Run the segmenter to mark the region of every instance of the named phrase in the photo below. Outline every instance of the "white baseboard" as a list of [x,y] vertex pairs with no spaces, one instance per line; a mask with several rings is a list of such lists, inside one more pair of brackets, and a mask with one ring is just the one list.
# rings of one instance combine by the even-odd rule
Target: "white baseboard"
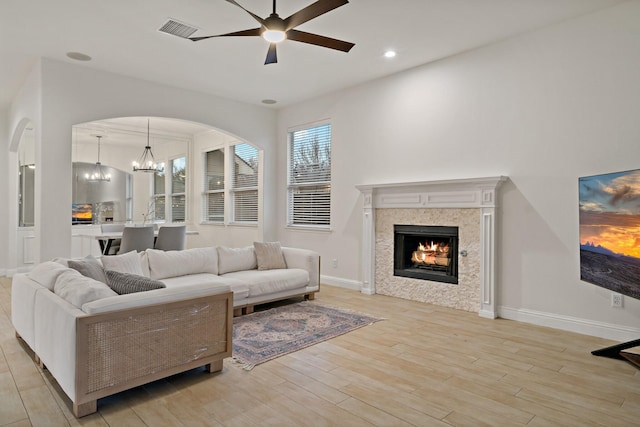
[[345,279],[331,276],[321,275],[320,280],[322,284],[354,290],[361,291],[362,283],[358,281]]
[[[623,342],[640,338],[640,328],[635,328],[585,319],[566,316],[526,309],[515,309],[502,306],[498,308],[497,317],[562,330]],[[330,276],[321,275],[321,283],[324,284],[358,291],[362,291],[362,282]],[[492,311],[485,313],[479,313],[480,317],[493,318],[497,316]]]
[[640,329],[630,327],[578,318],[525,309],[516,309],[505,307],[499,307],[498,312],[498,317],[562,330],[623,342],[640,338]]

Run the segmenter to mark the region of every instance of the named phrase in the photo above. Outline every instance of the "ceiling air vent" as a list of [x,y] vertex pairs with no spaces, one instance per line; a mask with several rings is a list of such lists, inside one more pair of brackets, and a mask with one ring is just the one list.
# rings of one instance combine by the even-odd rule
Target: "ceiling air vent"
[[189,37],[199,29],[192,26],[178,21],[173,19],[169,19],[158,31],[185,39]]

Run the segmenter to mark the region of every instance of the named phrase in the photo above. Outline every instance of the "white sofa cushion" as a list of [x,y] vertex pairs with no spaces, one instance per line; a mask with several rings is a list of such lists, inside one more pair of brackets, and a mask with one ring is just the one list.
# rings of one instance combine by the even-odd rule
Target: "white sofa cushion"
[[205,247],[201,248],[195,248],[178,251],[166,251],[151,249],[146,250],[147,254],[149,266],[150,277],[154,279],[161,279],[182,276],[191,274],[204,273],[218,274],[218,259],[217,252],[215,247]]
[[223,274],[231,272],[247,270],[253,270],[257,268],[257,262],[253,246],[238,248],[230,248],[221,246],[217,248],[218,256],[218,274]]
[[136,293],[101,299],[87,303],[82,306],[82,311],[88,314],[94,314],[112,311],[122,309],[126,309],[170,302],[185,299],[229,291],[229,287],[224,285],[200,285],[186,285],[178,287],[157,289],[146,292]]
[[200,273],[190,275],[170,278],[166,278],[161,280],[168,288],[173,288],[188,285],[205,284],[213,286],[226,285],[233,291],[234,297],[234,304],[237,305],[247,298],[249,293],[248,286],[243,282],[234,278],[223,277],[209,273]]
[[77,270],[69,269],[60,274],[57,279],[54,288],[54,293],[76,307],[81,308],[86,303],[99,299],[118,295],[109,286],[104,283],[98,281],[82,275]]
[[262,271],[254,270],[239,271],[225,274],[223,279],[236,279],[242,282],[247,286],[249,291],[248,296],[249,298],[297,288],[305,288],[309,281],[309,275],[307,271],[302,269],[275,269]]
[[32,280],[36,282],[51,291],[53,291],[58,276],[65,271],[70,270],[67,266],[58,262],[48,261],[37,265],[26,275]]
[[257,262],[258,270],[282,269],[287,268],[281,247],[280,242],[253,242]]
[[144,271],[142,267],[141,258],[139,254],[134,250],[124,254],[112,256],[104,256],[101,258],[104,269],[107,270],[117,271],[123,273],[134,274],[144,276]]

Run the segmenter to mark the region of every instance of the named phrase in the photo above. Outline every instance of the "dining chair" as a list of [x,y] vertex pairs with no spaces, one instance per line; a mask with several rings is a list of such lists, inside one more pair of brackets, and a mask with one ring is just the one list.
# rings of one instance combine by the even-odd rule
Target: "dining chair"
[[[125,227],[125,224],[101,224],[101,233],[119,232],[122,233]],[[113,239],[110,245],[108,251],[102,255],[113,255],[117,254],[120,248],[121,243],[121,239]]]
[[126,253],[136,249],[137,253],[154,247],[154,230],[153,226],[146,226],[142,227],[125,227],[122,236],[119,253]]
[[182,250],[185,248],[186,234],[186,225],[179,226],[163,226],[159,228],[157,238],[155,244],[155,249],[167,251],[174,250]]

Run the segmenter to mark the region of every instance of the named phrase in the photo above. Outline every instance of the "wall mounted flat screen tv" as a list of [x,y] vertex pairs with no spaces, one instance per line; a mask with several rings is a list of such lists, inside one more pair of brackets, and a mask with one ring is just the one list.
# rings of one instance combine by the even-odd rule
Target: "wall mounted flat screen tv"
[[73,203],[72,206],[72,224],[93,224],[93,208],[92,204],[77,204]]
[[640,169],[579,178],[579,215],[580,237],[580,274],[582,280],[634,298],[640,298]]

